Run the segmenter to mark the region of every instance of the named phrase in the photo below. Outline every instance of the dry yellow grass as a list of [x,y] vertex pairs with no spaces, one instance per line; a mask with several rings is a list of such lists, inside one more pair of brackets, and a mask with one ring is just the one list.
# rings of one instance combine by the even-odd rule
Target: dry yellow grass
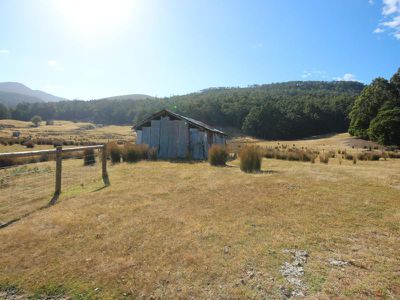
[[[54,194],[55,182],[55,161],[50,161],[3,168],[0,168],[0,224],[3,224],[23,216],[47,205]],[[85,191],[91,191],[99,188],[102,186],[100,161],[96,157],[97,163],[92,166],[83,166],[83,159],[72,159],[63,161],[62,184],[62,199],[67,199],[73,197]]]
[[367,141],[356,138],[351,136],[347,133],[339,133],[341,134],[336,134],[313,139],[291,140],[272,141],[268,141],[247,137],[242,137],[234,138],[229,142],[235,149],[238,145],[249,144],[254,144],[265,147],[273,147],[285,145],[291,148],[294,144],[298,148],[304,147],[305,148],[317,150],[338,150],[357,151],[357,149],[362,149],[366,146],[376,147],[378,145],[372,142]]
[[54,125],[45,125],[45,121],[38,127],[31,127],[32,123],[31,122],[27,122],[12,120],[0,120],[0,127],[4,125],[4,128],[0,130],[0,137],[10,137],[13,131],[21,131],[21,137],[31,136],[33,138],[51,138],[55,139],[60,138],[67,140],[87,141],[103,143],[115,140],[134,141],[135,136],[131,129],[131,126],[117,126],[113,125],[109,126],[97,127],[90,123],[78,122],[76,123],[68,121],[54,121]]
[[[109,168],[111,186],[105,189],[82,191],[48,209],[39,211],[0,231],[0,286],[18,285],[26,294],[58,291],[78,299],[167,298],[174,299],[201,298],[216,299],[281,297],[279,287],[288,284],[279,272],[280,266],[289,258],[281,250],[295,248],[308,250],[309,258],[305,268],[304,281],[308,287],[307,293],[310,298],[377,298],[400,299],[400,259],[398,253],[400,246],[400,161],[358,162],[356,166],[345,160],[342,165],[332,158],[328,165],[263,159],[263,173],[247,175],[239,170],[237,161],[231,162],[229,167],[212,167],[205,163],[142,162],[134,164],[118,164]],[[331,266],[328,262],[330,258],[352,261],[350,265],[340,268]],[[73,159],[65,162],[73,165]]]

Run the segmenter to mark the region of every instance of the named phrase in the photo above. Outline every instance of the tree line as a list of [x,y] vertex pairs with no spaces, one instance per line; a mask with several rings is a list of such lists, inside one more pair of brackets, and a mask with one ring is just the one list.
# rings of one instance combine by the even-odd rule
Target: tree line
[[0,118],[6,116],[14,119],[28,121],[36,114],[45,120],[54,119],[77,121],[87,121],[104,124],[132,124],[161,109],[166,108],[177,113],[197,119],[217,127],[230,127],[242,130],[243,132],[257,137],[271,139],[282,139],[297,138],[334,132],[342,132],[347,130],[350,122],[349,114],[355,100],[365,86],[361,83],[353,82],[296,81],[292,82],[248,86],[244,88],[212,88],[181,96],[140,100],[122,100],[108,99],[85,101],[78,100],[47,103],[20,103],[14,108],[0,108]]
[[379,77],[373,80],[371,84],[365,87],[359,96],[358,96],[350,113],[350,117],[351,121],[349,129],[349,133],[355,136],[375,141],[381,144],[390,145],[400,145],[400,67],[397,72],[388,80]]

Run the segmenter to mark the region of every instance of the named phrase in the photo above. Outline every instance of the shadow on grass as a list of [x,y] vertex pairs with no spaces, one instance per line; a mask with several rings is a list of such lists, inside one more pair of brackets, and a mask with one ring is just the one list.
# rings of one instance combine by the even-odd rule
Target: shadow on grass
[[[50,207],[56,204],[57,204],[59,197],[60,199],[61,193],[55,193],[49,203],[36,209],[31,211],[31,212],[26,213],[19,217],[13,219],[4,223],[0,223],[0,229],[2,229],[11,225],[21,220],[22,219],[27,217],[34,213],[39,211]],[[110,185],[104,184],[106,185],[89,192],[94,192],[99,191],[109,186]],[[68,195],[68,191],[66,194]]]

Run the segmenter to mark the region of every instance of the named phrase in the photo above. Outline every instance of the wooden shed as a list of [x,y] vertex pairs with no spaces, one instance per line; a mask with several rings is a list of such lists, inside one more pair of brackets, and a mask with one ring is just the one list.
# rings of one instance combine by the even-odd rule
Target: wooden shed
[[154,114],[148,118],[136,124],[133,128],[137,133],[136,144],[146,144],[151,148],[156,148],[158,152],[158,157],[163,158],[184,158],[191,157],[197,160],[207,159],[208,151],[212,144],[220,144],[225,145],[227,135],[223,132],[199,121],[177,114],[165,109]]

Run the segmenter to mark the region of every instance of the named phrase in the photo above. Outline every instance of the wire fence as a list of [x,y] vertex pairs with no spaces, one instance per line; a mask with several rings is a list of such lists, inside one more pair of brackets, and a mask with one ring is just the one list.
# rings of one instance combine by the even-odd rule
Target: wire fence
[[22,164],[20,160],[18,165],[0,167],[0,228],[7,224],[48,205],[54,204],[62,192],[62,200],[75,196],[83,192],[92,191],[109,184],[106,166],[106,150],[104,145],[98,146],[80,147],[75,150],[61,148],[56,150],[34,151],[32,156],[28,156],[30,152],[0,154],[0,158],[15,159],[19,159],[22,155],[27,163]]

